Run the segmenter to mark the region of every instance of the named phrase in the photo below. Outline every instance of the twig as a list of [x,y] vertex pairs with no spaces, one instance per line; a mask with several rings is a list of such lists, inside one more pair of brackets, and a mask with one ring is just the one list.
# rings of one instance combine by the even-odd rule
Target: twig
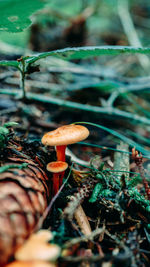
[[83,236],[75,238],[72,239],[68,241],[64,244],[64,248],[68,248],[78,243],[91,241],[96,237],[104,233],[105,232],[105,228],[104,226],[101,228],[97,229],[93,231],[92,231],[90,235]]
[[88,197],[89,194],[93,187],[94,180],[90,181],[91,180],[87,179],[85,184],[83,184],[81,188],[80,187],[79,192],[77,192],[74,196],[70,196],[70,202],[69,202],[67,207],[65,208],[63,213],[63,217],[67,218],[70,222],[71,221],[76,210],[80,205],[83,202],[84,198]]
[[90,235],[92,231],[91,232],[91,227],[88,220],[86,215],[81,205],[79,205],[75,211],[74,214],[74,216],[81,230],[81,232],[85,235]]

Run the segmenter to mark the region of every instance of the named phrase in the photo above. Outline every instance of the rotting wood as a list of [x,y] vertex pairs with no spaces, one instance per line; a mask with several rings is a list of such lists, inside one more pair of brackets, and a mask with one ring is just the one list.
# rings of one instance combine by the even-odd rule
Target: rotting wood
[[[117,171],[118,179],[119,178],[123,177],[121,176],[124,175],[128,180],[129,176],[129,154],[127,153],[119,152],[115,152],[114,155],[114,171]],[[117,145],[117,149],[120,150],[127,152],[129,152],[129,148],[128,144],[125,143],[121,141],[119,145]],[[119,172],[118,172],[119,169],[121,171]]]
[[74,216],[81,230],[81,232],[85,235],[90,235],[92,231],[91,228],[91,227],[88,220],[86,215],[81,205],[79,205],[74,213]]

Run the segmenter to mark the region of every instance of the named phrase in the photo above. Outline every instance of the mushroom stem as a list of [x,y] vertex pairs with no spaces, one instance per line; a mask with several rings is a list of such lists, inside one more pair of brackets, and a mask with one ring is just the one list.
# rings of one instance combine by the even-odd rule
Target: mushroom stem
[[63,183],[63,180],[65,172],[66,171],[64,171],[60,173],[59,180],[59,186],[60,188]]
[[[65,162],[65,151],[67,146],[65,145],[59,145],[61,146],[56,146],[57,161],[61,161]],[[63,178],[65,173],[65,171],[64,171],[60,173],[59,184],[59,188],[61,186],[63,182]]]
[[58,192],[59,188],[59,177],[60,173],[53,173],[53,187],[52,192],[53,190],[53,196]]
[[[89,132],[87,128],[81,125],[77,125],[71,124],[69,125],[65,125],[60,127],[53,131],[46,133],[42,138],[42,143],[47,146],[56,146],[57,161],[59,162],[60,161],[64,163],[66,163],[65,160],[65,154],[66,146],[69,144],[73,144],[77,142],[81,141],[85,139],[89,136]],[[64,170],[61,170],[63,171],[59,173],[59,186],[61,186],[64,175]]]
[[59,145],[61,146],[56,146],[57,161],[61,161],[65,162],[65,155],[66,145]]

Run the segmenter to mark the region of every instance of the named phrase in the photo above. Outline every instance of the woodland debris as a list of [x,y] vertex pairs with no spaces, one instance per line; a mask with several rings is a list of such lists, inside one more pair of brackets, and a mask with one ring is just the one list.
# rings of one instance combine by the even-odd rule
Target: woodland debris
[[68,248],[73,246],[74,245],[82,242],[86,242],[94,240],[94,238],[95,238],[100,235],[104,233],[105,233],[105,226],[104,226],[101,228],[97,229],[93,231],[92,231],[90,235],[86,235],[85,237],[85,235],[80,237],[74,238],[70,240],[69,240],[64,244],[64,248]]
[[82,233],[85,235],[90,235],[92,231],[91,232],[91,227],[88,220],[86,215],[81,205],[79,205],[76,210],[74,214],[74,216],[80,228]]
[[76,210],[79,205],[80,207],[80,205],[86,197],[88,197],[90,192],[91,192],[92,189],[94,184],[94,181],[93,181],[89,179],[86,180],[86,181],[79,190],[74,196],[69,196],[69,200],[70,200],[67,206],[64,210],[63,215],[64,217],[71,221]]

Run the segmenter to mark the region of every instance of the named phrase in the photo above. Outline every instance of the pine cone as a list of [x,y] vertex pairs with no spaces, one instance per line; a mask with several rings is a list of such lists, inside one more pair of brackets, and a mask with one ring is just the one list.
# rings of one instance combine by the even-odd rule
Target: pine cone
[[19,168],[21,164],[26,162],[28,165],[27,167],[22,169],[17,168],[10,168],[0,174],[0,266],[7,262],[13,255],[17,248],[21,245],[34,229],[47,206],[47,201],[49,194],[48,182],[48,178],[43,170],[39,167],[37,163],[30,158],[30,159],[25,158],[21,156],[17,157],[11,154],[11,157],[8,158],[8,162],[4,164],[17,164]]

